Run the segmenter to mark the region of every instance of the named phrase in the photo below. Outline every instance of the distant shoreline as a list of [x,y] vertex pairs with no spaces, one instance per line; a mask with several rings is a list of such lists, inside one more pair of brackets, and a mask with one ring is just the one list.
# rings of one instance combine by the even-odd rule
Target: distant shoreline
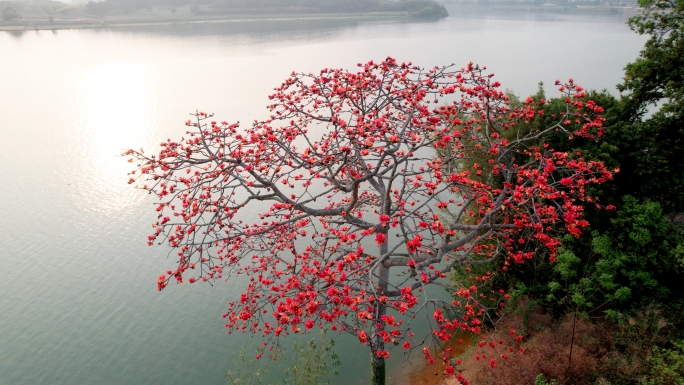
[[388,12],[386,13],[358,14],[331,14],[281,15],[238,15],[230,17],[223,16],[219,17],[165,18],[128,19],[122,18],[100,19],[56,19],[52,24],[46,19],[26,19],[18,20],[10,24],[0,25],[0,31],[22,31],[47,30],[92,29],[118,28],[144,26],[153,26],[220,23],[230,23],[264,21],[320,20],[377,20],[408,19],[412,17],[408,14],[401,12]]
[[467,11],[512,11],[527,12],[550,13],[568,13],[581,14],[585,13],[618,14],[636,15],[642,8],[636,7],[613,7],[597,5],[596,6],[590,5],[569,6],[567,5],[521,5],[499,4],[494,2],[487,5],[479,5],[476,3],[465,4],[461,3],[455,3],[449,6],[449,11],[456,11],[460,10]]
[[[231,16],[224,15],[213,17],[209,16],[140,18],[120,16],[105,18],[75,18],[55,19],[52,23],[46,18],[29,18],[6,22],[0,21],[0,31],[66,30],[73,29],[95,29],[118,28],[145,26],[159,26],[193,24],[228,23],[264,21],[319,20],[357,20],[361,21],[414,19],[408,12],[376,12],[364,14],[353,13],[327,14],[267,14],[263,15],[253,14],[243,14]],[[555,13],[591,13],[636,15],[640,8],[623,8],[599,6],[584,6],[574,7],[570,6],[510,5],[493,3],[485,6],[480,6],[476,4],[466,4],[450,5],[452,11],[462,10],[467,11],[513,11]]]

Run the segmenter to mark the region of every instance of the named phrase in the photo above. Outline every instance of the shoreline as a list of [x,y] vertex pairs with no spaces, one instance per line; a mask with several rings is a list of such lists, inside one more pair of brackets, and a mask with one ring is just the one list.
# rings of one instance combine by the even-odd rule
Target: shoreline
[[[441,351],[431,350],[436,362],[431,365],[424,359],[421,352],[416,352],[412,362],[406,362],[398,372],[388,376],[389,383],[400,385],[459,385],[455,377],[445,377],[444,372],[446,366],[439,357],[441,357]],[[452,349],[449,355],[452,359],[468,354],[469,350],[474,347],[478,337],[470,333],[457,332],[445,345]]]
[[23,19],[8,25],[0,25],[0,31],[28,31],[51,30],[90,29],[123,28],[127,27],[150,26],[180,25],[193,24],[232,23],[267,21],[327,20],[352,20],[365,21],[410,19],[410,14],[399,12],[385,13],[359,14],[314,14],[292,15],[239,15],[228,17],[204,17],[190,18],[186,17],[180,18],[152,18],[136,19],[132,18],[92,19],[85,18],[79,19],[59,19],[51,23],[46,19]]
[[[417,20],[433,20],[415,17],[405,12],[375,12],[365,14],[351,13],[329,14],[241,14],[229,16],[225,15],[213,17],[209,16],[161,17],[152,18],[144,17],[139,18],[114,16],[110,18],[76,18],[54,19],[52,23],[48,18],[29,18],[6,22],[0,21],[0,31],[12,32],[25,31],[87,29],[123,28],[130,27],[225,23],[236,23],[266,21],[331,20],[367,21],[412,19]],[[486,6],[479,6],[475,4],[450,4],[449,8],[453,11],[471,11],[508,12],[569,13],[583,14],[592,13],[625,14],[629,16],[637,15],[640,8],[623,8],[599,6],[578,6],[574,7],[562,6],[508,5],[494,3]]]

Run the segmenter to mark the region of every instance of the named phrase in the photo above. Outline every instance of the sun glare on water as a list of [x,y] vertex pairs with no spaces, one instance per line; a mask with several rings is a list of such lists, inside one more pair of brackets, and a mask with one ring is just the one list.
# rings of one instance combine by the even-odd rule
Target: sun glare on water
[[101,152],[119,152],[126,144],[135,143],[135,139],[140,137],[149,121],[147,115],[150,111],[152,103],[145,77],[145,70],[143,66],[138,64],[107,64],[89,69],[84,75],[84,85],[85,109],[89,116],[88,122],[93,125],[87,129],[93,135],[94,143]]
[[[87,192],[82,190],[81,195],[90,200],[97,210],[107,214],[115,214],[144,195],[136,192],[126,184],[126,173],[132,171],[133,167],[118,155],[133,144],[145,144],[154,131],[155,124],[156,96],[146,77],[148,71],[143,64],[109,63],[90,68],[82,76],[81,90],[83,115],[78,132],[83,149],[90,180],[87,184]],[[94,190],[98,191],[101,199],[97,199],[91,195]]]

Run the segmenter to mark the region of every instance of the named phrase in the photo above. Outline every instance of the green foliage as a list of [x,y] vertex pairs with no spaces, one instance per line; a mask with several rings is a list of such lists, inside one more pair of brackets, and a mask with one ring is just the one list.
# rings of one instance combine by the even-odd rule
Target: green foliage
[[[644,13],[630,19],[629,24],[636,33],[651,35],[636,61],[626,65],[624,83],[617,86],[621,90],[629,93],[622,102],[626,120],[631,121],[629,136],[635,140],[628,150],[632,162],[626,162],[622,167],[639,179],[631,180],[634,191],[627,192],[639,198],[649,198],[660,203],[667,212],[684,211],[684,170],[681,166],[681,155],[684,151],[684,0],[640,0],[640,4],[645,8]],[[661,107],[650,118],[642,122],[639,120],[646,114],[648,105]]]
[[684,245],[679,245],[674,251],[675,257],[678,261],[681,269],[684,270]]
[[[331,370],[331,366],[336,368],[341,365],[340,358],[333,350],[335,343],[333,339],[323,337],[318,339],[314,338],[308,342],[295,342],[289,351],[284,349],[275,354],[273,360],[285,366],[282,370],[283,374],[277,384],[313,385],[322,384],[330,384],[329,378],[331,374],[339,375],[338,370]],[[239,352],[239,360],[236,364],[234,371],[229,371],[226,375],[229,385],[266,385],[269,371],[265,362],[257,360],[243,348]]]
[[657,347],[653,347],[653,355],[646,360],[650,368],[650,374],[641,380],[641,385],[684,385],[684,340],[673,343],[674,349],[665,349]]
[[677,251],[684,243],[681,233],[665,217],[659,204],[654,202],[639,203],[635,198],[626,195],[615,219],[611,219],[612,226],[601,234],[595,232],[592,242],[593,249],[599,257],[596,266],[597,272],[603,276],[613,274],[616,284],[630,289],[635,299],[646,297],[664,299],[671,294],[675,295],[683,272],[678,262],[679,255]]
[[[674,227],[662,213],[660,205],[654,202],[639,203],[634,197],[625,196],[621,207],[610,220],[610,226],[592,232],[591,236],[578,240],[564,239],[566,245],[561,251],[553,268],[553,274],[548,284],[549,293],[545,299],[550,303],[563,303],[569,308],[591,313],[598,310],[604,311],[624,309],[637,303],[646,302],[656,302],[665,303],[683,295],[678,288],[684,272],[680,264],[681,255],[679,251],[683,248],[684,240],[678,229]],[[587,241],[592,247],[587,250]]]
[[[677,212],[684,210],[684,170],[681,166],[681,155],[684,151],[684,121],[683,117],[668,116],[661,111],[656,113],[648,119],[642,122],[627,123],[628,116],[626,112],[619,111],[624,120],[615,124],[608,129],[604,141],[613,145],[618,150],[613,156],[619,165],[620,171],[616,176],[613,184],[618,195],[631,195],[641,200],[646,199],[660,203],[666,213]],[[624,98],[620,109],[631,103],[629,98]]]
[[549,381],[551,382],[547,382],[542,374],[540,374],[535,378],[535,382],[534,385],[555,385],[558,383],[554,380]]
[[[597,377],[601,384],[659,385],[684,384],[684,312],[684,234],[672,223],[671,216],[684,210],[684,41],[684,0],[639,0],[646,12],[629,20],[630,28],[641,34],[649,34],[650,38],[637,60],[627,66],[623,84],[617,86],[623,94],[619,99],[605,91],[588,91],[584,100],[592,100],[604,108],[605,134],[598,141],[582,138],[569,141],[560,133],[543,138],[555,151],[566,151],[574,157],[601,161],[609,168],[618,171],[611,182],[587,189],[588,194],[598,200],[587,200],[584,206],[585,216],[592,226],[580,238],[566,237],[554,264],[542,253],[520,265],[511,264],[505,274],[498,277],[499,283],[506,283],[513,300],[529,296],[536,303],[557,316],[570,312],[582,313],[585,319],[603,318],[599,325],[608,325],[595,344],[599,355]],[[540,105],[544,98],[543,112],[518,130],[532,132],[556,123],[565,111],[565,101],[559,98],[547,100],[541,83],[539,90],[532,98]],[[516,311],[522,314],[525,328],[533,316],[530,306],[521,306]],[[549,385],[541,374],[536,378],[535,385]],[[478,159],[468,159],[460,167],[471,167]],[[518,100],[512,93],[507,92],[511,100]],[[608,205],[615,205],[615,210],[605,210]]]
[[[666,213],[684,210],[684,168],[680,167],[681,155],[684,151],[684,118],[680,116],[671,116],[660,111],[645,121],[635,120],[632,115],[635,109],[633,95],[618,99],[605,91],[588,91],[585,100],[592,100],[605,109],[604,113],[606,132],[598,141],[582,138],[575,138],[571,141],[564,140],[564,135],[553,135],[545,140],[556,150],[577,153],[584,158],[601,161],[611,169],[619,169],[612,182],[595,186],[589,193],[595,196],[599,196],[602,204],[619,203],[624,195],[630,195],[641,200],[646,199],[660,203]],[[538,117],[531,123],[532,129],[553,124],[565,107],[564,99],[555,98],[550,100],[544,108],[544,115]],[[606,218],[594,217],[595,212],[589,212],[589,220],[592,224]],[[544,96],[542,91],[533,97],[538,100]]]
[[[549,263],[545,256],[526,262],[524,266],[512,266],[509,276],[521,282],[531,297],[540,300],[547,310],[562,313],[571,309],[587,312],[626,308],[644,300],[667,302],[670,295],[682,296],[675,288],[678,281],[684,277],[682,266],[682,236],[666,217],[663,209],[670,211],[682,208],[684,201],[684,178],[680,159],[684,149],[677,154],[679,143],[675,140],[665,140],[663,136],[674,131],[662,127],[664,115],[656,115],[645,122],[629,123],[626,99],[617,99],[606,91],[588,91],[586,97],[605,107],[606,132],[599,142],[576,137],[573,141],[562,140],[562,135],[551,135],[547,140],[554,149],[569,152],[575,156],[601,161],[611,168],[620,169],[613,181],[591,189],[588,193],[598,198],[602,205],[614,204],[620,208],[615,212],[597,209],[593,202],[585,204],[585,214],[593,229],[578,240],[568,236],[563,240],[564,246],[556,264]],[[552,99],[546,102],[543,116],[538,117],[525,129],[532,130],[552,124],[564,110],[564,100]],[[538,101],[546,97],[540,84],[540,90],[533,98]]]
[[650,38],[636,60],[625,68],[625,82],[618,87],[622,91],[629,91],[631,105],[637,107],[637,114],[644,114],[646,104],[655,104],[664,100],[661,112],[667,115],[682,115],[684,104],[682,97],[684,93],[684,36],[684,0],[639,0],[640,5],[645,8],[643,13],[630,19],[628,24],[637,33],[650,35]]
[[681,348],[677,346],[679,341],[684,337],[682,330],[681,303],[664,307],[649,305],[639,309],[633,309],[625,313],[613,312],[613,317],[602,329],[608,332],[601,339],[601,349],[604,353],[599,371],[606,384],[620,385],[669,384],[676,384],[676,382],[659,382],[657,374],[669,367],[674,371],[681,370],[681,364],[677,364],[677,356],[668,357],[669,351],[680,352]]
[[521,331],[520,329],[518,334],[525,336],[531,331],[535,331],[543,328],[543,325],[536,324],[531,321],[531,316],[539,310],[538,302],[530,299],[525,295],[526,289],[522,283],[519,283],[516,290],[511,291],[515,294],[511,294],[511,302],[514,303],[514,309],[512,313],[521,317],[522,323]]

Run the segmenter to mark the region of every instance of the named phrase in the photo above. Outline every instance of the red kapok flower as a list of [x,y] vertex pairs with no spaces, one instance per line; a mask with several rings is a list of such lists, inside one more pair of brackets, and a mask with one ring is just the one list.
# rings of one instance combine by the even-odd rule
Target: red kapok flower
[[386,242],[387,238],[387,237],[385,234],[381,233],[377,233],[375,238],[375,242],[377,245],[381,245]]

